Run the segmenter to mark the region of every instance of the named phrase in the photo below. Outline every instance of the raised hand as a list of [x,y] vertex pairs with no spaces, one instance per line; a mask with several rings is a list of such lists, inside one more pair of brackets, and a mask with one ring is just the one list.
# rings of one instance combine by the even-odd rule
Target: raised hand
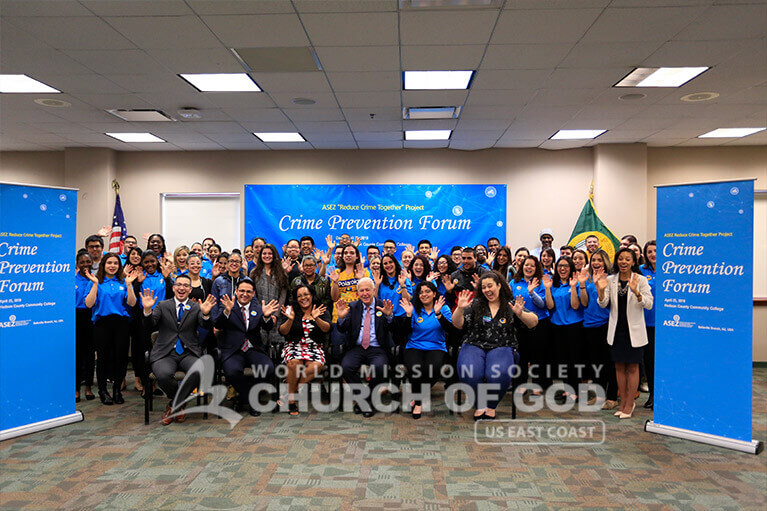
[[365,269],[362,263],[357,263],[355,266],[355,276],[358,280],[359,279],[363,278],[365,275]]
[[518,316],[521,315],[524,310],[524,300],[521,295],[517,295],[516,300],[512,302],[509,302],[513,313]]
[[600,269],[601,270],[594,270],[593,279],[598,292],[603,293],[608,286],[608,281],[604,271]]
[[316,305],[312,308],[311,312],[311,316],[313,320],[315,320],[321,317],[325,313],[327,309],[325,305],[321,305],[317,306]]
[[488,267],[492,268],[493,262],[496,256],[496,254],[492,252],[488,254],[486,258],[486,263],[488,266]]
[[416,253],[416,247],[415,247],[411,244],[406,244],[405,249],[406,250],[410,251],[414,253]]
[[142,239],[147,243],[152,233],[146,232],[142,235]]
[[391,301],[389,300],[384,300],[383,303],[384,305],[381,307],[376,307],[377,310],[382,312],[385,316],[391,316],[393,312],[393,305]]
[[336,284],[338,284],[339,279],[340,277],[340,273],[338,269],[337,269],[330,273],[329,277],[332,282]]
[[553,281],[551,275],[545,274],[543,276],[543,284],[545,289],[549,289],[550,290],[553,284]]
[[411,302],[403,297],[403,298],[400,299],[399,305],[401,306],[408,316],[412,315],[413,310],[414,308]]
[[451,292],[453,291],[456,285],[456,282],[452,280],[451,276],[449,275],[443,275],[441,279],[445,287],[446,291]]
[[472,301],[472,292],[468,290],[463,290],[458,294],[458,298],[456,304],[457,304],[457,308],[464,309],[470,306]]
[[282,306],[281,309],[282,314],[286,316],[291,321],[295,319],[295,313],[292,307],[293,306]]
[[217,278],[222,272],[222,266],[217,262],[212,265],[212,267],[211,274],[213,279]]
[[150,310],[154,307],[157,302],[157,298],[153,296],[155,295],[151,289],[144,289],[141,295],[141,299],[142,305],[145,310]]
[[95,275],[93,275],[90,269],[91,268],[86,268],[85,271],[85,276],[92,282],[97,285],[99,284],[98,280]]
[[570,277],[568,283],[571,288],[577,287],[578,285],[578,280],[577,273],[573,273]]
[[290,270],[292,266],[292,261],[289,256],[285,256],[282,260],[281,264],[283,268],[286,272],[290,272]]
[[377,288],[382,282],[382,275],[380,270],[374,270],[371,270],[371,275]]
[[637,276],[637,274],[632,272],[632,274],[628,284],[631,290],[634,294],[638,294],[638,286],[639,282]]
[[409,274],[406,269],[402,269],[399,274],[398,277],[398,281],[400,285],[401,286],[405,286],[408,279],[410,275]]
[[221,298],[221,303],[224,307],[225,313],[228,316],[231,312],[234,306],[234,301],[226,294],[224,294]]
[[440,276],[439,272],[433,271],[427,275],[427,276],[426,280],[431,281],[436,281]]
[[472,285],[475,290],[478,289],[478,285],[480,280],[480,276],[479,275],[475,273],[472,277]]
[[104,225],[100,228],[97,233],[97,236],[101,237],[105,237],[110,235],[112,231],[112,227]]
[[361,240],[359,236],[356,236],[353,242],[354,246],[359,247],[361,243]]
[[317,249],[315,249],[314,254],[315,259],[319,262],[323,262],[327,263],[325,260],[325,255],[324,251]]
[[330,252],[332,252],[336,245],[335,241],[333,240],[333,236],[330,234],[328,234],[325,239]]
[[165,258],[162,263],[161,266],[161,271],[163,275],[163,276],[167,278],[171,273],[173,271],[174,267],[173,263],[170,258]]
[[539,281],[537,277],[534,277],[531,281],[528,286],[528,292],[531,293],[539,286]]
[[589,277],[589,275],[588,271],[584,268],[578,272],[577,277],[578,281],[581,286],[585,286],[588,281]]
[[145,280],[146,276],[146,272],[145,272],[142,270],[140,270],[137,279],[138,282],[141,283]]
[[345,300],[341,299],[336,302],[336,304],[337,314],[339,319],[345,318],[348,314],[349,313],[349,309],[348,305]]
[[262,299],[261,303],[262,307],[262,311],[264,318],[271,318],[272,314],[279,310],[279,304],[277,300],[271,300],[267,305]]
[[434,308],[435,314],[440,314],[441,311],[445,304],[445,301],[444,296],[440,295],[437,299],[434,304]]
[[202,313],[206,316],[210,314],[210,312],[217,301],[215,297],[209,294],[206,298],[200,305],[200,309]]
[[438,247],[432,247],[432,248],[429,255],[429,259],[434,260],[438,259],[439,251]]
[[126,284],[130,284],[138,278],[139,273],[138,269],[134,268],[131,268],[130,272],[125,276],[125,280]]

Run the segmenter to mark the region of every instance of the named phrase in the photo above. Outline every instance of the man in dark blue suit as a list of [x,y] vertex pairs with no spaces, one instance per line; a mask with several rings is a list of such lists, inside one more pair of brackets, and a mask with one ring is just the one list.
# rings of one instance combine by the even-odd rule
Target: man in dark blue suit
[[[358,300],[348,305],[342,300],[337,302],[338,322],[338,330],[346,335],[345,354],[341,362],[344,380],[351,385],[362,383],[358,372],[363,364],[369,365],[371,370],[370,389],[374,390],[377,384],[384,382],[389,368],[388,354],[393,346],[391,333],[393,305],[389,300],[381,301],[375,297],[375,284],[371,278],[361,278],[357,284]],[[368,409],[361,413],[366,417],[372,417],[375,413],[371,400],[368,400]]]
[[254,283],[248,278],[243,278],[237,284],[235,294],[237,300],[233,300],[227,295],[223,295],[220,300],[221,306],[213,322],[221,332],[219,344],[221,363],[228,382],[233,385],[238,394],[238,410],[244,410],[246,406],[251,416],[257,416],[261,414],[252,407],[248,401],[250,386],[243,372],[246,366],[252,367],[256,381],[271,381],[274,375],[274,366],[262,342],[261,329],[270,330],[274,325],[274,314],[280,307],[275,299],[268,304],[256,301]]

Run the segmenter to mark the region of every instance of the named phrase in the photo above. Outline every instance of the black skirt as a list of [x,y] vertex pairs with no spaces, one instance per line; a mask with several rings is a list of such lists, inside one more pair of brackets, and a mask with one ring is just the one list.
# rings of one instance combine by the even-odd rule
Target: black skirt
[[[611,347],[611,361],[619,363],[638,364],[643,361],[643,347],[632,347],[626,311],[627,307],[627,294],[622,295],[618,293],[618,317],[612,346]],[[628,283],[620,282],[621,287],[625,287]]]

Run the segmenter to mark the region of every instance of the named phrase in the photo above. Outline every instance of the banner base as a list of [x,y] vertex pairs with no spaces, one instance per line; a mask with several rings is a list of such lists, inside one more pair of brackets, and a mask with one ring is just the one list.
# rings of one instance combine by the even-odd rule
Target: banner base
[[84,416],[78,409],[75,413],[34,423],[0,431],[0,441],[2,441],[21,436],[77,422],[84,421]]
[[698,432],[690,430],[657,424],[650,420],[647,420],[644,427],[645,431],[658,434],[675,437],[716,446],[753,454],[759,454],[764,449],[764,444],[760,441],[753,440],[748,442],[715,435]]

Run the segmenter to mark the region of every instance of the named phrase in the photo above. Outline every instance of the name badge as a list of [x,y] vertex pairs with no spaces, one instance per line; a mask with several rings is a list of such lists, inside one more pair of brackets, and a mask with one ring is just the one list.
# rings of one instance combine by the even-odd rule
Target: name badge
[[251,311],[250,314],[252,316],[256,316],[257,314],[257,312],[255,311]]
[[505,324],[507,320],[505,319],[507,318],[501,318],[499,321],[500,324]]
[[188,304],[187,303],[184,307],[184,310],[188,310],[187,311],[191,309],[191,306]]
[[400,294],[401,294],[402,290],[401,287],[398,286],[395,290],[395,293]]
[[416,321],[418,322],[416,323],[422,323],[423,321],[423,317],[419,316]]
[[377,311],[376,314],[377,317],[381,317],[383,315],[381,311]]
[[123,286],[119,286],[119,290],[121,291],[125,291],[126,288]]
[[489,316],[483,316],[483,321],[486,323],[488,323],[492,321],[492,318]]

